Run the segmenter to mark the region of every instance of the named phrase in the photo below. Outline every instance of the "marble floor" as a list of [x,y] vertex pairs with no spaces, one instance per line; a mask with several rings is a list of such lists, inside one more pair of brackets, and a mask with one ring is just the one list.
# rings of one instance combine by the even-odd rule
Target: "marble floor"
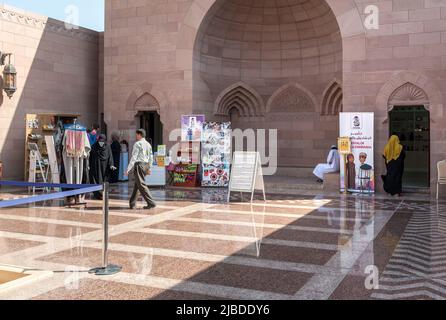
[[[301,195],[269,194],[267,203],[258,199],[251,205],[246,198],[235,195],[229,205],[225,201],[227,194],[225,190],[153,190],[159,207],[150,211],[143,210],[141,201],[137,210],[129,210],[127,203],[129,189],[126,183],[112,187],[110,206],[110,229],[109,262],[123,266],[122,272],[115,275],[99,277],[88,273],[89,269],[99,266],[101,262],[102,214],[101,201],[87,200],[87,208],[64,208],[59,201],[0,210],[0,265],[16,266],[30,270],[53,271],[49,276],[5,290],[0,289],[0,299],[284,299],[446,299],[446,202],[432,200],[426,196],[411,196],[395,198],[314,193]],[[23,190],[0,190],[0,199],[11,199],[26,196]]]

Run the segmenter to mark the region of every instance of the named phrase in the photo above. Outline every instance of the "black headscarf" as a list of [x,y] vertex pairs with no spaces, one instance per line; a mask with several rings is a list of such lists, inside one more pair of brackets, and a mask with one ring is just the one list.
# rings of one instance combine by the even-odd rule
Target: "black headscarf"
[[[102,134],[100,135],[99,136],[97,141],[94,145],[93,143],[92,150],[93,154],[99,158],[99,160],[104,161],[108,160],[109,156],[109,149],[106,143],[106,136]],[[100,142],[104,142],[103,146],[100,145]]]

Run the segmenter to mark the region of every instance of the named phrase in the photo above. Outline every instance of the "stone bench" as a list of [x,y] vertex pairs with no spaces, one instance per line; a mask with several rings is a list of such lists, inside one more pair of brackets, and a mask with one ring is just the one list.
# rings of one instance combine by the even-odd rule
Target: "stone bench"
[[340,173],[338,172],[336,173],[329,173],[324,175],[324,179],[323,188],[324,191],[336,192],[340,190]]

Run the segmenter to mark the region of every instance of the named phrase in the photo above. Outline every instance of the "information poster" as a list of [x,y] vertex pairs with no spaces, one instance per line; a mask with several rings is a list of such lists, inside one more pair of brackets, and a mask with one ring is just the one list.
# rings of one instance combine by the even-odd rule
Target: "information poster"
[[203,125],[205,121],[205,115],[184,115],[181,120],[182,140],[184,142],[189,142],[191,141],[196,142],[200,142],[202,138]]
[[259,152],[234,152],[231,175],[228,198],[228,203],[232,192],[240,192],[242,193],[247,192],[251,193],[251,203],[254,199],[255,190],[262,191],[264,200],[266,201],[265,188],[262,168],[260,154]]
[[340,137],[350,137],[351,141],[351,153],[346,155],[346,164],[341,158],[341,192],[346,191],[356,193],[375,193],[375,177],[374,154],[374,113],[340,113]]
[[203,124],[202,143],[202,152],[201,156],[203,172],[202,177],[202,186],[209,187],[225,187],[229,186],[230,172],[232,132],[230,122],[220,123],[212,122],[208,122]]
[[233,165],[233,169],[231,177],[231,191],[246,192],[252,192],[254,189],[254,184],[257,172],[257,164],[258,154],[255,152],[235,152],[234,155]]

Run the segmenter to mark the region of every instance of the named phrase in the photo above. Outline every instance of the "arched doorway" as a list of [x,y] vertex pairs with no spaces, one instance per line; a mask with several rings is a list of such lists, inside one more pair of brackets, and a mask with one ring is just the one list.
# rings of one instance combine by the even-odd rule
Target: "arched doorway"
[[[338,127],[337,117],[322,112],[321,107],[327,87],[333,83],[333,79],[340,79],[342,84],[342,65],[343,57],[341,32],[335,15],[325,0],[303,0],[291,1],[217,0],[207,13],[198,30],[194,49],[193,84],[193,106],[195,114],[206,114],[208,119],[223,120],[236,119],[236,129],[278,129],[278,167],[301,167],[310,168],[325,159],[329,146],[336,143]],[[339,99],[328,100],[340,104]],[[334,110],[336,107],[324,106]]]
[[394,91],[389,100],[389,133],[392,135],[397,135],[405,149],[406,153],[405,169],[403,179],[403,187],[407,189],[410,188],[430,188],[430,154],[431,150],[430,133],[430,123],[429,100],[425,92],[420,88],[413,84],[408,82]]
[[141,97],[137,99],[134,106],[134,110],[137,111],[135,118],[135,124],[137,128],[141,128],[145,130],[147,134],[147,140],[152,144],[153,150],[157,150],[158,146],[163,144],[163,123],[161,122],[160,111],[160,107],[158,102],[155,97],[148,93],[144,93]]

